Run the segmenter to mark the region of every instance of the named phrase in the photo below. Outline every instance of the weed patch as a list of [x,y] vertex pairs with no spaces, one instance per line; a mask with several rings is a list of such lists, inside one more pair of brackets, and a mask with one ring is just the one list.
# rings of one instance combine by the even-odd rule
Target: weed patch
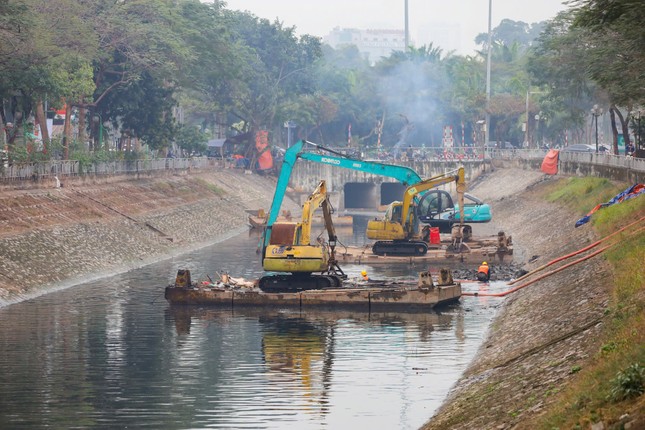
[[218,196],[222,196],[226,194],[226,192],[221,188],[216,185],[209,182],[201,178],[196,178],[193,180],[201,186],[207,189]]
[[638,363],[634,363],[624,370],[619,372],[616,377],[612,380],[612,386],[608,399],[614,402],[618,402],[640,396],[644,393],[645,368]]

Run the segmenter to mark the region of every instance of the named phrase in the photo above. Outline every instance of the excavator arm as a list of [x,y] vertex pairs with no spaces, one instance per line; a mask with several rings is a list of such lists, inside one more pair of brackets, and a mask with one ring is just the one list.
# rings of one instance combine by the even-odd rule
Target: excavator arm
[[[308,141],[300,140],[286,150],[271,206],[267,219],[267,223],[264,233],[262,258],[264,258],[267,246],[270,242],[273,226],[278,216],[295,164],[299,158],[317,163],[330,165],[364,172],[376,175],[392,178],[407,186],[420,182],[421,178],[413,169],[403,166],[393,165],[376,162],[356,160],[344,156],[332,150]],[[326,153],[310,152],[303,151],[306,144]]]
[[[464,216],[464,204],[465,182],[464,168],[461,167],[455,171],[437,175],[408,187],[403,195],[403,202],[392,202],[385,216],[382,220],[375,219],[368,222],[366,235],[370,239],[377,240],[372,247],[373,253],[377,255],[399,255],[404,256],[425,255],[428,249],[426,242],[418,236],[417,228],[418,216],[412,205],[413,199],[433,188],[446,184],[455,182],[457,186],[458,200],[460,208],[460,232],[463,228]],[[400,216],[394,216],[395,213],[400,213]]]
[[456,189],[458,197],[460,216],[460,227],[463,227],[464,217],[464,197],[466,185],[465,180],[464,167],[460,167],[456,170],[435,176],[408,187],[405,192],[403,198],[401,223],[404,225],[404,230],[409,233],[412,231],[412,227],[414,215],[410,213],[411,209],[411,204],[414,198],[425,191],[450,183],[456,183]]
[[[315,190],[308,198],[303,205],[302,218],[300,225],[293,243],[295,245],[309,245],[311,238],[311,226],[315,210],[323,204],[323,216],[327,216],[325,209],[326,207],[329,212],[329,224],[333,230],[333,226],[331,220],[331,212],[327,194],[326,184],[325,181],[321,181]],[[325,223],[327,228],[327,219],[325,219]]]

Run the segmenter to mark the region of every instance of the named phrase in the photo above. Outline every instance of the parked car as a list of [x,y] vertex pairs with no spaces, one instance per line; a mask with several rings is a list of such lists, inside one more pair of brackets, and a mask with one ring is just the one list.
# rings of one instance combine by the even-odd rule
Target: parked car
[[507,141],[502,141],[498,142],[494,141],[490,141],[485,144],[485,148],[490,149],[516,149],[516,147],[509,142]]
[[574,144],[565,147],[560,150],[560,152],[595,152],[595,147],[590,145],[584,144]]

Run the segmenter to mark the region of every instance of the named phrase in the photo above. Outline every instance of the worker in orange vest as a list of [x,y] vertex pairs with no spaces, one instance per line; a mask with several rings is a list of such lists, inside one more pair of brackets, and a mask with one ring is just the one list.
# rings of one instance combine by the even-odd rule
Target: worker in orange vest
[[361,273],[362,279],[365,281],[369,281],[369,278],[366,270],[362,270]]
[[490,269],[487,263],[487,262],[484,261],[479,267],[477,273],[477,279],[482,282],[488,282],[490,278]]

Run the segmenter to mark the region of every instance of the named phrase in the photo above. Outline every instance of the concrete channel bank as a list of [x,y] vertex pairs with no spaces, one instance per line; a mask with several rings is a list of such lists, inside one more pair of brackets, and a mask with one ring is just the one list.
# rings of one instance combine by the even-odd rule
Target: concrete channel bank
[[[598,352],[601,345],[600,334],[608,306],[612,281],[608,264],[598,256],[559,272],[506,297],[477,355],[440,409],[425,426],[423,430],[456,429],[533,429],[532,421],[557,400],[557,396],[576,375],[574,369],[582,367]],[[578,228],[573,227],[579,216],[544,200],[540,191],[553,179],[536,171],[509,168],[493,170],[472,192],[492,204],[495,222],[501,223],[505,231],[513,236],[517,259],[523,259],[525,270],[532,270],[552,260],[580,249],[596,240],[589,225]],[[466,296],[461,300],[477,300]]]
[[[220,169],[131,180],[126,177],[106,179],[78,179],[65,182],[60,189],[52,183],[39,188],[0,191],[0,306],[33,297],[46,292],[90,279],[131,269],[179,253],[209,245],[248,228],[248,210],[267,209],[270,205],[275,185],[275,178],[244,174],[241,170]],[[283,207],[298,210],[296,205],[286,199]]]

